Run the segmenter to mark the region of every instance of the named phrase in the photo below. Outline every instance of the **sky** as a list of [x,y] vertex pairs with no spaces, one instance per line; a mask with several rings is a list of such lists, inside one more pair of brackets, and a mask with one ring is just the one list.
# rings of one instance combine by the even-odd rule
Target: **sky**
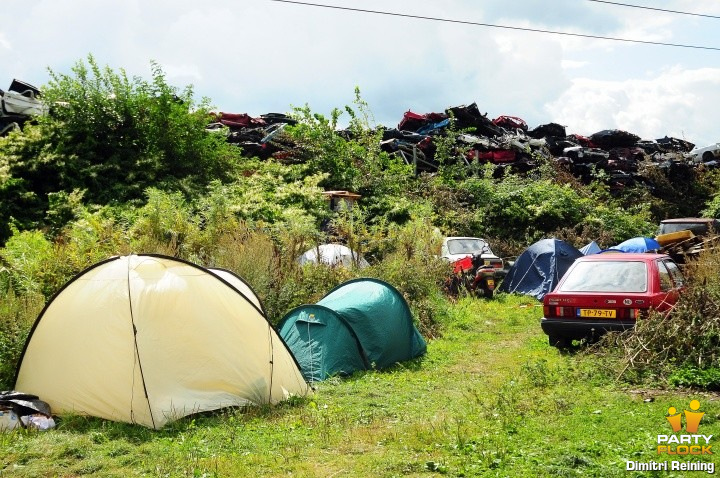
[[[152,0],[3,0],[3,19],[0,26],[0,88],[7,88],[14,77],[39,87],[49,82],[49,70],[70,75],[72,66],[92,55],[99,64],[150,80],[152,61],[160,65],[169,83],[180,90],[192,85],[196,100],[206,96],[216,111],[259,115],[272,112],[286,113],[304,104],[323,116],[352,103],[356,86],[372,112],[374,124],[394,128],[407,110],[417,113],[441,112],[450,107],[474,103],[491,119],[504,115],[521,117],[532,127],[552,122],[563,124],[568,132],[587,136],[605,129],[622,129],[649,140],[669,136],[684,139],[702,147],[720,141],[720,0],[630,0],[616,3],[582,0],[307,0],[311,3],[450,20],[441,21],[319,7],[267,0]],[[519,28],[701,47],[689,48],[524,31]],[[618,3],[697,14],[689,15],[625,6]]]

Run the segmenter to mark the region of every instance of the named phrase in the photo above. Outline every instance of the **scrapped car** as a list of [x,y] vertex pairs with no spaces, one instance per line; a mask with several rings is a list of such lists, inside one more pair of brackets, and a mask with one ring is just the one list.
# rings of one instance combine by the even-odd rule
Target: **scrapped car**
[[453,262],[471,256],[480,255],[486,265],[490,265],[497,270],[502,270],[504,266],[504,262],[501,258],[494,254],[486,240],[481,238],[473,237],[446,237],[443,241],[441,249],[441,258]]
[[720,220],[713,218],[674,218],[661,221],[657,232],[657,236],[661,236],[682,231],[691,231],[696,236],[704,236],[713,233],[720,233]]
[[673,307],[684,287],[684,278],[677,264],[667,254],[633,253],[611,253],[606,252],[578,258],[568,270],[555,289],[543,298],[543,315],[541,322],[542,329],[548,336],[550,345],[561,348],[570,346],[573,340],[594,340],[608,331],[622,331],[634,327],[636,320],[643,317],[651,309],[666,313]]
[[469,237],[448,237],[443,240],[441,251],[441,258],[453,263],[453,274],[448,283],[448,290],[455,295],[461,286],[469,292],[487,298],[491,298],[496,287],[497,281],[505,275],[503,260],[492,252],[487,242],[483,238]]
[[693,162],[698,163],[702,162],[705,163],[718,160],[720,157],[720,143],[716,143],[700,148],[696,148],[692,150],[688,154],[688,158],[692,160]]
[[24,123],[31,117],[47,113],[47,108],[40,99],[41,95],[39,89],[27,83],[14,79],[11,83],[9,89],[6,91],[0,89],[0,136],[14,129],[20,129]]

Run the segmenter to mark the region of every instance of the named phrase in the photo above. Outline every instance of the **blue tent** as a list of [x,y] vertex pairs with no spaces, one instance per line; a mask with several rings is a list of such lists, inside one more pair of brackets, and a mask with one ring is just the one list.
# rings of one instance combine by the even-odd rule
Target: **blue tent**
[[589,255],[599,253],[602,251],[598,244],[594,241],[591,241],[591,242],[580,249],[580,252],[584,255]]
[[642,253],[661,249],[661,245],[654,239],[646,237],[634,237],[623,242],[611,248],[611,250],[633,253]]
[[519,256],[500,285],[497,291],[513,293],[520,293],[532,296],[539,300],[543,299],[545,295],[553,290],[563,275],[574,261],[583,255],[579,250],[564,241],[556,239],[543,239],[531,245]]

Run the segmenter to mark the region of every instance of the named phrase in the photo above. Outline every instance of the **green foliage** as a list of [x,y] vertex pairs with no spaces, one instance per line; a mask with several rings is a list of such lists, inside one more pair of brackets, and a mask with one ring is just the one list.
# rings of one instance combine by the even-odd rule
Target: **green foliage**
[[720,390],[720,367],[715,367],[701,368],[689,366],[683,366],[671,372],[668,378],[668,383],[673,386],[678,387],[690,387],[701,388],[707,390]]
[[623,372],[630,381],[661,377],[679,385],[716,386],[717,371],[720,367],[720,280],[716,274],[720,264],[720,252],[710,249],[701,254],[697,260],[689,263],[686,269],[687,287],[670,313],[653,312],[645,319],[639,321],[633,330],[619,335],[612,334],[604,339],[604,345],[612,348],[619,347],[622,354]]
[[9,289],[21,294],[49,294],[51,288],[55,286],[57,279],[52,268],[55,257],[55,248],[52,242],[48,241],[40,231],[29,231],[21,232],[15,231],[14,235],[9,239],[5,247],[0,251],[3,267],[0,271],[0,279],[5,290]]
[[647,204],[643,203],[624,207],[599,204],[590,209],[581,224],[586,236],[596,239],[602,236],[605,240],[604,246],[612,246],[632,237],[643,236],[653,236],[658,224],[653,222]]
[[[184,256],[187,252],[186,247],[192,248],[199,232],[197,220],[193,215],[190,206],[181,193],[166,192],[152,188],[147,190],[147,203],[137,211],[137,217],[129,232],[133,250],[140,252],[160,252],[170,255]],[[167,247],[164,251],[157,249]]]
[[300,175],[294,170],[272,162],[253,163],[253,169],[247,170],[245,174],[232,183],[224,186],[214,184],[211,190],[212,195],[222,194],[227,197],[232,211],[240,218],[260,224],[282,223],[285,227],[290,221],[301,221],[306,224],[317,224],[329,214],[329,209],[322,193],[323,189],[319,186],[326,177],[326,174]]
[[180,93],[166,83],[164,74],[157,64],[152,63],[152,80],[148,82],[139,78],[129,79],[124,71],[114,72],[109,67],[101,68],[90,55],[86,63],[78,62],[72,69],[72,75],[51,72],[51,81],[43,90],[45,101],[52,106],[52,114],[40,118],[38,126],[29,125],[22,134],[12,134],[0,142],[0,168],[7,173],[0,181],[0,197],[3,203],[1,222],[6,222],[13,216],[21,229],[47,223],[58,228],[58,220],[68,218],[59,213],[57,199],[76,190],[84,192],[84,200],[91,204],[116,204],[141,200],[147,187],[182,191],[190,197],[199,194],[211,180],[228,181],[234,177],[240,152],[218,135],[209,134],[205,129],[210,120],[208,103],[194,104],[190,86]]
[[359,171],[356,166],[355,148],[337,133],[338,119],[342,113],[339,109],[333,109],[330,119],[318,113],[313,113],[307,104],[303,107],[295,107],[292,116],[297,120],[297,124],[286,128],[287,133],[297,142],[302,145],[302,159],[307,166],[310,174],[327,174],[327,178],[321,184],[328,189],[355,190],[357,186],[356,182]]
[[697,188],[703,191],[708,199],[703,210],[696,214],[689,214],[685,216],[711,217],[716,218],[720,217],[720,171],[713,169],[708,171],[703,171],[698,175]]
[[389,196],[401,197],[407,189],[412,179],[412,170],[399,159],[390,156],[379,148],[383,131],[375,127],[373,117],[366,102],[361,98],[359,89],[356,88],[353,106],[346,106],[344,112],[350,117],[346,135],[338,134],[338,121],[344,111],[334,108],[329,119],[317,113],[312,113],[308,105],[294,108],[293,115],[299,124],[288,128],[288,132],[303,148],[302,158],[306,165],[308,174],[323,174],[325,178],[318,184],[329,190],[348,190],[362,194],[368,204],[372,204],[375,209],[373,216],[381,217],[392,213],[392,203],[385,198]]
[[27,336],[32,325],[43,306],[43,297],[36,294],[24,293],[21,297],[10,291],[5,291],[0,302],[0,390],[12,390],[15,370]]
[[448,235],[462,235],[495,238],[493,244],[496,249],[509,255],[515,255],[533,242],[544,237],[556,237],[565,239],[578,246],[594,240],[608,247],[631,237],[642,235],[651,235],[656,226],[651,217],[648,203],[640,202],[625,207],[596,184],[585,187],[575,181],[559,182],[556,178],[565,176],[550,165],[542,164],[533,175],[507,174],[499,178],[494,177],[493,166],[485,165],[480,174],[462,179],[455,179],[451,187],[446,179],[430,181],[423,191],[433,205],[439,227]]

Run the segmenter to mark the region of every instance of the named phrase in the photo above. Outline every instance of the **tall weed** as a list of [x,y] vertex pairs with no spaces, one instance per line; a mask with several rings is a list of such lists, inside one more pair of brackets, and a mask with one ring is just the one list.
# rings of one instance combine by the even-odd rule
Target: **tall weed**
[[42,296],[29,293],[19,296],[10,291],[3,294],[0,304],[0,390],[11,390],[14,385],[15,370],[28,334],[36,318],[42,309],[44,301]]
[[[667,378],[682,369],[689,373],[682,373],[682,382],[687,385],[694,375],[698,377],[704,376],[701,371],[720,368],[720,279],[717,275],[717,271],[720,266],[720,250],[709,249],[699,255],[697,259],[689,261],[686,267],[687,288],[670,313],[651,312],[646,319],[638,321],[634,330],[617,335],[611,334],[604,339],[605,344],[622,347],[623,374],[632,379],[641,379],[648,376]],[[695,375],[688,371],[700,371]]]

